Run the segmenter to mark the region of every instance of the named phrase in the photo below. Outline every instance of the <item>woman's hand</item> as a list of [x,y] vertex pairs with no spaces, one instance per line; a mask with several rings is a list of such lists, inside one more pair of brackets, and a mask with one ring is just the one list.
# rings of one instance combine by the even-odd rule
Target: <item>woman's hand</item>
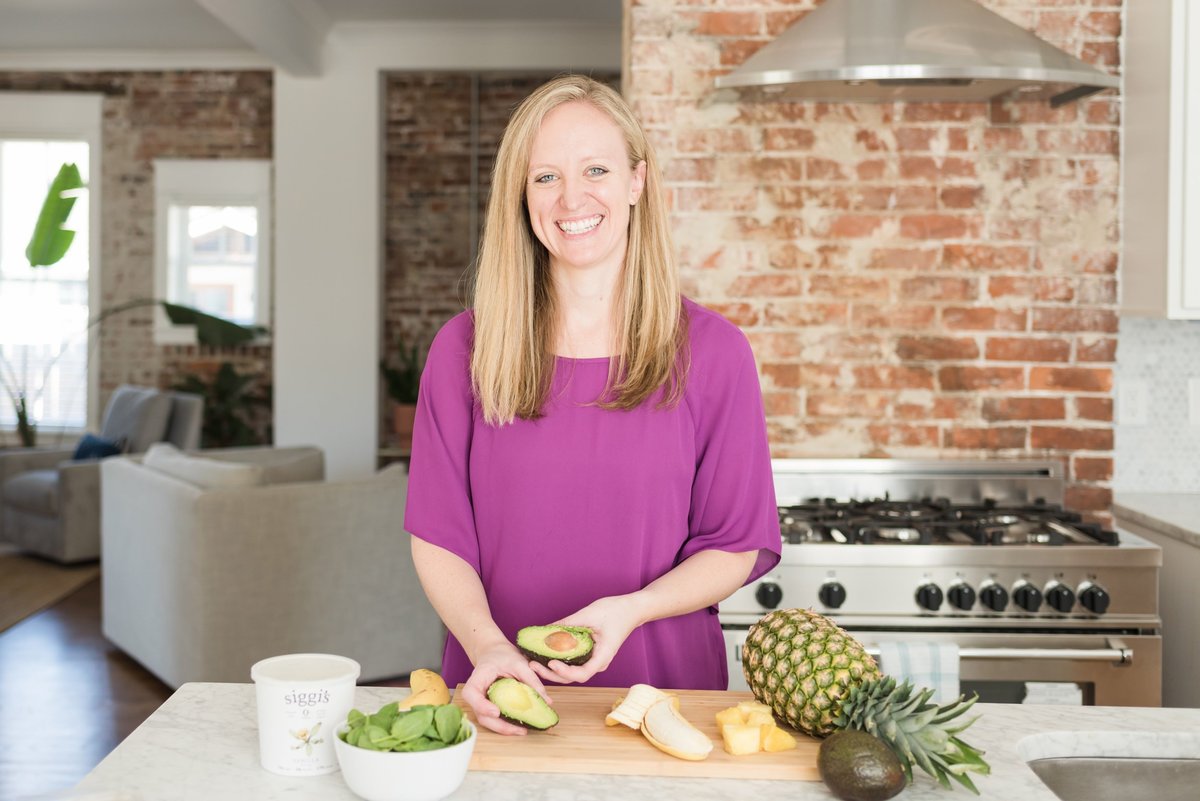
[[580,666],[569,666],[558,660],[552,660],[547,667],[533,661],[528,665],[543,679],[560,683],[581,683],[607,668],[631,632],[644,622],[636,594],[600,598],[572,615],[557,621],[555,625],[587,627],[593,631],[594,647],[590,659]]
[[523,735],[527,733],[526,729],[501,719],[498,707],[486,698],[486,692],[490,685],[499,677],[511,677],[528,685],[540,694],[547,703],[552,703],[540,679],[530,668],[530,664],[514,645],[506,641],[496,641],[473,655],[474,670],[463,687],[462,696],[474,713],[478,723],[484,727],[501,734],[512,735]]

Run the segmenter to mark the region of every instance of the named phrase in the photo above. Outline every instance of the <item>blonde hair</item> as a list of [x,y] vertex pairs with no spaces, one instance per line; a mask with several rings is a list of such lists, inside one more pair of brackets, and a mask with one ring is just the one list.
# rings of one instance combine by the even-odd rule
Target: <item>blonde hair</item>
[[617,328],[607,384],[596,404],[607,409],[633,409],[663,387],[662,407],[679,402],[687,370],[686,327],[658,165],[649,142],[626,102],[611,88],[585,76],[563,75],[541,86],[523,101],[510,118],[497,152],[473,292],[475,332],[471,358],[471,384],[487,424],[509,424],[514,418],[538,419],[548,396],[554,369],[553,345],[558,313],[549,266],[549,254],[532,231],[525,204],[525,187],[533,140],[548,112],[567,102],[585,101],[606,114],[623,133],[632,169],[643,160],[646,164],[645,186],[637,203],[631,208],[626,259],[615,307]]

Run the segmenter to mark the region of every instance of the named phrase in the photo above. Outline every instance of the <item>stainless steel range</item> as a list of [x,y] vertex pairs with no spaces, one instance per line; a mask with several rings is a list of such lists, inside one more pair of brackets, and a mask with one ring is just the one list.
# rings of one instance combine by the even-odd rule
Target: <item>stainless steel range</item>
[[1161,702],[1161,621],[1157,610],[1161,549],[1129,533],[1106,530],[1061,507],[1064,481],[1058,461],[992,462],[889,460],[781,460],[772,461],[784,546],[779,567],[721,603],[719,610],[730,660],[730,689],[745,689],[739,660],[747,628],[772,608],[810,607],[836,620],[872,649],[887,640],[955,642],[960,648],[962,689],[994,702],[1021,702],[1028,687],[1066,686],[1085,704],[1158,706]]

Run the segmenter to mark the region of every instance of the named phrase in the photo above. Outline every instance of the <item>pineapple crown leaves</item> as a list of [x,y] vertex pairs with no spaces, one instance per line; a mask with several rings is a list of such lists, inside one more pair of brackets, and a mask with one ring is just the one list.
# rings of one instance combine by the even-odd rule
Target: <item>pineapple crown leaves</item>
[[969,773],[989,774],[990,766],[982,759],[982,752],[955,736],[970,726],[976,718],[965,719],[947,726],[972,707],[978,698],[960,699],[940,706],[931,701],[934,691],[928,688],[917,690],[907,681],[898,684],[892,677],[850,688],[833,722],[837,728],[861,729],[881,738],[896,752],[908,780],[912,781],[913,762],[949,790],[951,778],[975,794],[979,792],[970,778]]

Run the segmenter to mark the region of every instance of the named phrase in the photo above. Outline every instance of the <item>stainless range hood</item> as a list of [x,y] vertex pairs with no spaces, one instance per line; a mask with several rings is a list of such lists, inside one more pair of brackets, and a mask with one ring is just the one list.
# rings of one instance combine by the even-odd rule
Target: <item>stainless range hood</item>
[[731,73],[716,79],[716,86],[760,99],[796,100],[805,99],[858,102],[927,101],[979,102],[1005,96],[1018,100],[1047,100],[1055,107],[1120,84],[1120,80],[1075,58],[971,0],[826,0]]

